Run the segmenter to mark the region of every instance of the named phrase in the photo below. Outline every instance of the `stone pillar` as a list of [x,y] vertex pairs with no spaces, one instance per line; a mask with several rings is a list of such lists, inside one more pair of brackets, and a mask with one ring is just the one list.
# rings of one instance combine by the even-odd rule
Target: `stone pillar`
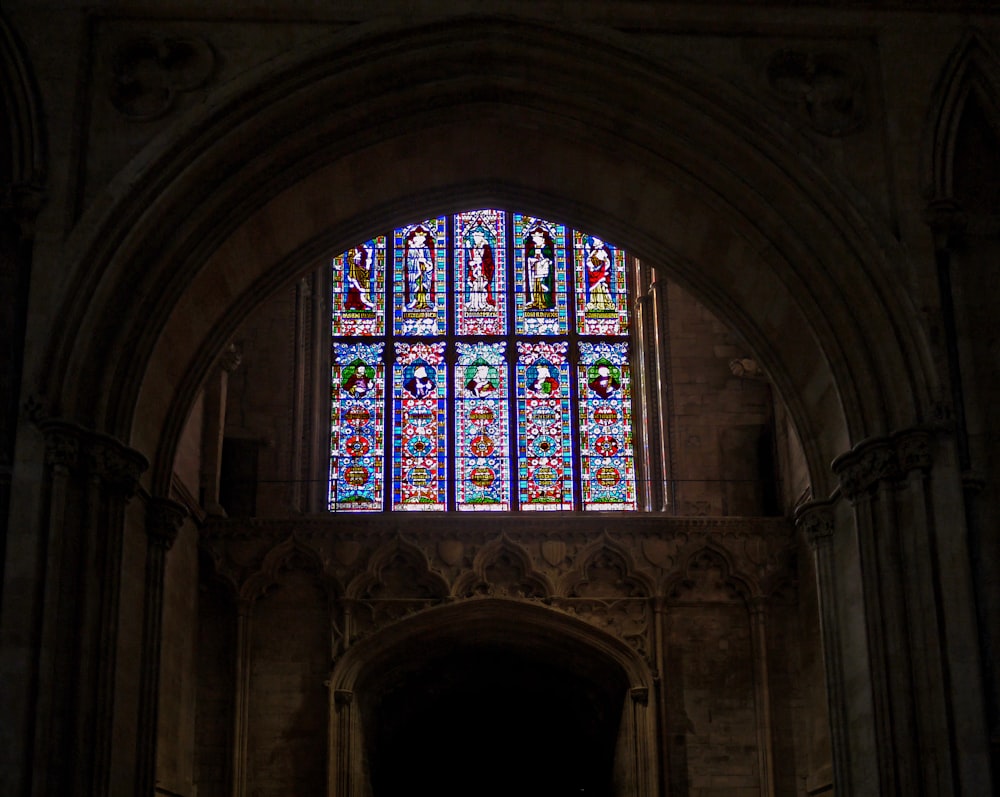
[[952,439],[925,429],[910,429],[888,437],[864,441],[832,464],[841,481],[841,493],[851,502],[856,530],[867,641],[875,755],[879,791],[884,794],[992,794],[973,599],[960,478]]
[[850,723],[844,691],[845,677],[842,664],[842,650],[841,631],[836,610],[839,594],[833,544],[836,520],[832,504],[825,502],[815,502],[801,506],[796,514],[796,521],[814,555],[817,585],[826,687],[827,691],[832,753],[834,787],[846,790],[846,784],[851,783],[850,750],[847,735]]
[[219,502],[220,492],[220,476],[224,433],[226,421],[226,411],[229,375],[233,373],[241,362],[241,354],[235,345],[230,345],[221,357],[216,372],[206,380],[201,448],[202,453],[200,502],[208,514],[224,516],[225,512]]
[[671,355],[670,348],[667,281],[663,275],[655,272],[650,287],[651,325],[654,363],[650,370],[651,383],[647,407],[654,410],[654,424],[658,431],[658,449],[656,459],[660,464],[660,489],[656,491],[660,500],[659,510],[677,514],[677,499],[673,457],[672,432],[670,425],[672,406],[672,379],[670,371]]
[[160,660],[162,652],[162,629],[164,578],[166,555],[176,538],[180,528],[188,513],[182,505],[165,498],[150,498],[147,507],[146,529],[147,537],[144,595],[143,626],[141,645],[141,666],[139,690],[139,715],[136,739],[136,785],[135,794],[139,797],[153,797],[155,786],[157,722],[158,718]]
[[251,631],[252,601],[242,597],[238,602],[237,613],[235,676],[234,701],[232,768],[231,781],[232,797],[245,797],[247,784],[247,769],[251,652]]
[[20,793],[32,783],[31,795],[68,797],[108,793],[111,765],[111,750],[116,720],[114,709],[124,514],[147,462],[142,455],[114,439],[60,420],[41,420],[36,424],[44,439],[44,457],[39,494],[39,523],[30,547],[20,533],[17,571],[33,566],[35,574],[33,594],[5,594],[4,643],[21,652],[18,672],[25,682],[5,679],[5,722],[16,728],[25,768],[16,778],[22,783],[16,787],[5,781],[5,793]]
[[332,749],[329,759],[328,793],[332,797],[360,797],[365,794],[364,781],[365,775],[360,754],[360,740],[356,738],[360,729],[360,724],[357,709],[354,703],[354,694],[351,690],[335,689],[332,695],[331,717],[332,723],[330,736]]
[[768,659],[767,628],[767,607],[766,598],[756,597],[750,601],[751,642],[753,646],[753,664],[760,792],[760,797],[774,797],[775,791],[773,755],[773,734]]

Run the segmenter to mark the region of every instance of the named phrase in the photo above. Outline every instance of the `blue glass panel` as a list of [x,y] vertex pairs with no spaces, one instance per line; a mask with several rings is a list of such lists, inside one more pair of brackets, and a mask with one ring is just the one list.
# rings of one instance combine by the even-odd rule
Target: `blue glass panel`
[[526,510],[568,510],[573,508],[573,453],[570,412],[570,368],[566,355],[568,346],[567,342],[522,343],[518,344],[517,379],[518,451],[518,483],[520,508]]
[[628,362],[628,343],[579,343],[578,385],[579,407],[581,480],[584,509],[636,509],[634,462],[632,448],[631,395],[630,370]]
[[331,430],[328,504],[330,511],[381,511],[383,507],[384,439],[383,409],[384,405],[384,366],[382,360],[384,343],[362,344],[334,343],[331,388]]
[[459,510],[509,510],[510,504],[508,397],[508,376],[503,343],[457,343],[458,361],[455,379],[456,413],[456,505]]

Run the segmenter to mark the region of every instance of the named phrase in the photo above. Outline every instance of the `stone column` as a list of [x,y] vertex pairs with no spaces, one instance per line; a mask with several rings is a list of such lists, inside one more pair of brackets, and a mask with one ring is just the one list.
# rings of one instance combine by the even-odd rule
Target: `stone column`
[[759,779],[761,797],[774,797],[775,792],[773,754],[773,743],[767,641],[767,607],[766,598],[756,597],[751,600],[749,605],[753,658]]
[[952,439],[930,430],[917,428],[863,442],[833,462],[844,496],[850,500],[856,528],[867,647],[878,785],[882,794],[927,794],[946,795],[992,793],[982,687],[960,477]]
[[670,347],[667,281],[663,275],[655,273],[650,287],[652,318],[651,322],[654,365],[651,371],[651,400],[646,406],[654,409],[654,423],[658,430],[658,458],[661,474],[660,505],[658,509],[677,514],[677,499],[673,469],[673,440],[670,422],[672,407],[672,379],[670,371],[671,356]]
[[841,788],[851,782],[850,747],[846,736],[850,723],[844,692],[845,678],[842,663],[842,650],[841,631],[836,610],[839,595],[833,545],[836,519],[831,502],[814,502],[803,506],[796,512],[796,524],[803,533],[814,556],[815,562],[824,666],[830,724],[834,785]]
[[240,597],[237,608],[236,651],[235,674],[231,787],[232,797],[246,797],[249,718],[250,673],[251,659],[251,634],[252,600]]
[[39,523],[31,549],[19,538],[21,568],[32,561],[36,572],[33,595],[11,594],[18,607],[15,622],[11,604],[5,605],[5,642],[16,637],[26,656],[18,695],[5,698],[6,721],[17,728],[24,760],[32,763],[22,777],[33,784],[32,795],[69,797],[107,793],[116,718],[114,712],[122,547],[125,507],[134,494],[147,459],[121,442],[66,421],[47,419],[36,422],[44,438],[45,456],[39,495]]
[[200,502],[208,514],[225,516],[225,512],[219,503],[220,477],[229,377],[238,367],[241,361],[241,354],[235,345],[230,345],[221,357],[215,373],[206,380],[205,387],[201,448],[202,453]]
[[147,534],[141,662],[138,724],[136,738],[136,785],[135,794],[139,797],[154,797],[158,721],[160,659],[162,654],[162,629],[164,578],[166,555],[176,538],[180,528],[188,513],[182,505],[165,498],[150,498],[147,507],[146,530]]
[[363,780],[365,775],[359,753],[360,741],[356,737],[359,731],[359,722],[352,690],[336,689],[332,693],[331,730],[331,738],[332,748],[329,760],[328,794],[332,797],[361,797],[365,792]]

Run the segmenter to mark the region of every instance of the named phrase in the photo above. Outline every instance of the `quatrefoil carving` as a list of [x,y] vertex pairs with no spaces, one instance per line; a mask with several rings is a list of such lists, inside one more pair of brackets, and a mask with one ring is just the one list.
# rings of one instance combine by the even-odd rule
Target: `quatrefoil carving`
[[149,35],[131,39],[120,44],[114,53],[112,60],[113,80],[110,93],[112,104],[120,112],[133,121],[148,121],[161,117],[171,110],[180,94],[198,89],[207,82],[215,68],[216,57],[208,43],[200,39]]

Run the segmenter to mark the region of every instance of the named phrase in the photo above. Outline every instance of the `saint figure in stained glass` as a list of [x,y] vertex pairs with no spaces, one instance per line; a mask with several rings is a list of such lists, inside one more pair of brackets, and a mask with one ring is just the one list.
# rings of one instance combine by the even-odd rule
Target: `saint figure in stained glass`
[[350,310],[370,310],[376,307],[371,297],[372,281],[372,270],[374,262],[374,251],[370,245],[363,245],[353,248],[348,254],[348,273],[345,281],[346,293],[344,308]]
[[465,373],[466,377],[465,390],[472,396],[481,397],[490,394],[496,390],[498,379],[497,369],[480,360],[467,368]]
[[408,310],[428,310],[432,308],[435,289],[434,281],[435,273],[435,263],[433,250],[434,242],[428,231],[418,224],[407,236],[404,255],[406,266],[405,303]]
[[552,365],[545,360],[540,360],[527,368],[527,376],[528,388],[531,394],[541,396],[551,396],[558,393],[559,383],[557,377],[552,374]]
[[424,398],[432,394],[436,386],[435,375],[435,369],[419,360],[413,365],[408,367],[404,374],[404,387],[414,398]]
[[540,225],[533,228],[525,242],[525,255],[526,283],[529,300],[526,306],[533,309],[552,309],[555,305],[554,276],[555,248],[549,231]]
[[467,307],[471,310],[485,310],[496,305],[493,293],[493,286],[495,267],[492,244],[487,240],[486,231],[479,226],[471,231],[469,238],[467,272]]
[[615,366],[605,359],[600,359],[588,369],[588,386],[601,398],[609,398],[617,392],[621,385],[620,376],[620,370]]
[[375,369],[365,364],[362,360],[358,359],[346,367],[342,373],[342,389],[356,399],[366,396],[373,388],[374,384]]
[[586,310],[591,311],[603,311],[617,313],[617,308],[612,297],[612,282],[614,274],[614,263],[602,240],[593,236],[588,239],[585,254],[585,258],[587,269],[587,291]]

